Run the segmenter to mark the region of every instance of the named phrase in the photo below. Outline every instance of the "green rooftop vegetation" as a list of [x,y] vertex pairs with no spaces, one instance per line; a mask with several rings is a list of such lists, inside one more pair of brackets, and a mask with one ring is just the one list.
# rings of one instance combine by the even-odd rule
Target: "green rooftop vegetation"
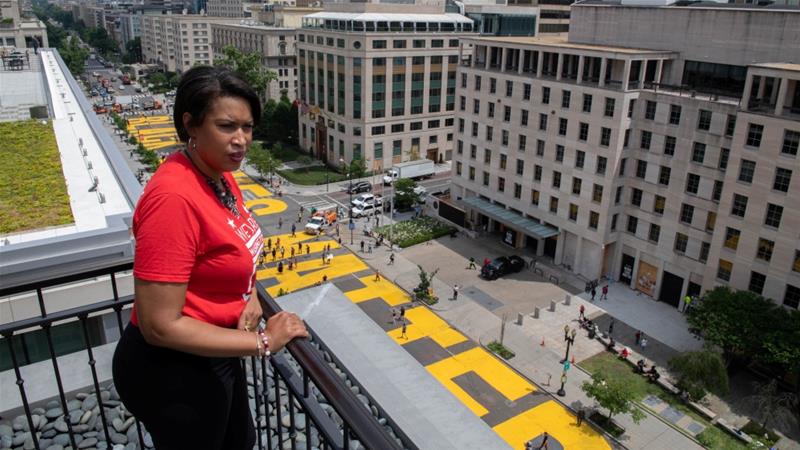
[[0,122],[0,235],[73,223],[73,219],[55,136],[51,122],[32,121]]

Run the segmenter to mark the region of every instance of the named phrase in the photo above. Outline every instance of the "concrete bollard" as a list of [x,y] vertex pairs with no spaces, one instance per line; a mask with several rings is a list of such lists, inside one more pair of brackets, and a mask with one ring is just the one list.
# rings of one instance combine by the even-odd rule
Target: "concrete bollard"
[[568,293],[566,296],[565,294],[565,304],[566,306],[570,306],[571,304],[571,297]]
[[550,308],[549,308],[551,312],[555,312],[556,308],[556,303],[555,301],[551,301],[550,304]]
[[518,313],[517,322],[518,325],[522,325],[523,323],[523,315],[522,313]]
[[535,307],[534,310],[534,312],[532,316],[534,319],[538,319],[539,317],[540,311],[539,307]]

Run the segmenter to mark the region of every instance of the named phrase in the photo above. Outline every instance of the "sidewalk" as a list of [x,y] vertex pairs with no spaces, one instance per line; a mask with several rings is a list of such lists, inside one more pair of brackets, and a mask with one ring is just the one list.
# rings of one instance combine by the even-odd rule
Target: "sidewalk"
[[[542,319],[535,321],[526,316],[522,326],[516,325],[514,317],[509,316],[505,327],[504,344],[516,353],[516,357],[507,363],[533,381],[542,389],[552,394],[558,390],[563,346],[559,337],[564,332],[555,329],[565,322],[558,320],[545,320],[549,312],[541,311]],[[485,301],[462,289],[457,301],[450,300],[453,286],[437,277],[433,282],[433,288],[440,298],[439,302],[432,307],[440,316],[472,339],[483,344],[499,339],[502,319],[485,307]],[[619,439],[622,444],[632,450],[642,450],[703,449],[696,442],[668,425],[655,415],[645,411],[646,418],[636,425],[627,415],[615,416],[615,420],[626,428],[626,434]],[[369,264],[407,291],[411,292],[418,282],[418,266],[404,256],[402,251],[396,252],[394,265],[388,265],[390,252],[385,246],[371,254],[358,253],[358,238],[353,245],[345,245]],[[579,389],[582,382],[590,379],[589,375],[574,366],[569,372],[565,389],[566,397],[553,396],[557,400],[572,409],[595,404]],[[573,315],[577,317],[578,299],[574,300],[568,312],[563,305],[558,305],[555,315]],[[587,313],[600,311],[595,305],[588,304]],[[579,338],[580,343],[575,347],[586,347],[586,338]],[[460,261],[452,261],[452,265],[461,265]],[[545,346],[539,345],[544,336]]]

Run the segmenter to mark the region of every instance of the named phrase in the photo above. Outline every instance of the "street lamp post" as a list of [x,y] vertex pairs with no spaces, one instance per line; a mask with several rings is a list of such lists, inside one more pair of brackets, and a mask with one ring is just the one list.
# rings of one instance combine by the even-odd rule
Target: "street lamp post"
[[[348,213],[350,233],[351,235],[350,244],[353,245],[353,225],[354,221],[352,215],[353,211],[352,200],[352,180],[350,170],[347,171],[348,185],[349,200],[348,205]],[[343,170],[345,170],[345,160],[342,158],[339,160]]]
[[576,338],[577,330],[573,328],[570,332],[567,325],[565,328],[565,340],[567,344],[565,356],[561,362],[563,365],[563,369],[561,377],[561,384],[559,389],[556,394],[562,397],[566,395],[565,388],[565,384],[567,380],[567,372],[569,368],[569,354],[571,346]]
[[327,162],[328,161],[324,162],[325,167],[326,185],[326,192],[329,192],[329,179],[328,170],[329,170]]

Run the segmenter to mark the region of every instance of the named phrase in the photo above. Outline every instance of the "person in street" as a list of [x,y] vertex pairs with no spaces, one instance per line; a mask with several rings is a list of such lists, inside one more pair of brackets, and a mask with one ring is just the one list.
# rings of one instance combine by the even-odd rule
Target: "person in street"
[[295,255],[295,251],[294,247],[290,247],[290,257],[292,257],[292,259]]
[[607,300],[607,296],[608,292],[609,289],[607,284],[602,287],[602,288],[600,300]]
[[272,260],[274,261],[276,260],[277,252],[277,248],[273,248],[271,252],[272,254]]
[[406,310],[405,306],[401,306],[399,312],[400,310],[400,317],[403,321],[405,318],[405,310]]
[[596,288],[594,287],[592,287],[591,292],[591,301],[594,302],[596,294]]
[[609,324],[608,329],[608,334],[610,337],[613,333],[613,331],[615,323],[615,319],[613,318],[612,318]]
[[390,256],[389,260],[389,264],[387,265],[392,265],[394,264],[395,256],[393,252]]
[[306,254],[310,254],[310,245],[307,244],[305,248],[306,248]]
[[281,259],[284,259],[285,257],[285,247],[281,246],[280,251],[281,255]]
[[392,320],[393,327],[394,325],[395,327],[399,318],[399,314],[396,308],[392,307],[394,308],[391,308]]
[[635,332],[635,344],[638,345],[639,345],[642,338],[642,334],[640,330],[637,330],[636,334]]
[[586,413],[584,409],[580,408],[577,413],[577,426],[580,427],[585,419]]
[[687,294],[684,298],[684,304],[682,312],[684,313],[688,311],[689,308],[692,301],[692,297],[691,296]]
[[332,265],[332,261],[334,257],[335,256],[331,253],[333,252],[328,252],[327,255],[326,260],[327,264]]
[[642,337],[640,343],[639,343],[643,352],[646,348],[648,343],[648,341],[646,337]]
[[585,307],[582,303],[579,308],[579,321],[581,321],[585,320]]
[[278,226],[279,229],[283,228],[282,227],[283,222],[282,217],[279,217]]
[[302,212],[298,212],[297,219],[297,223],[300,223],[302,220]]
[[367,245],[367,253],[371,254],[373,251],[373,247],[371,242],[370,241]]
[[474,257],[470,257],[469,259],[469,263],[467,269],[471,270],[476,269],[476,265]]
[[458,298],[459,289],[459,285],[457,284],[456,283],[453,287],[453,301],[456,301]]
[[365,244],[364,240],[361,240],[360,243],[360,252],[362,252],[363,253],[365,248]]
[[381,280],[381,275],[379,270],[376,270],[375,276],[374,279],[375,282],[380,282]]
[[407,328],[407,324],[405,320],[403,318],[402,320],[402,324],[401,333],[400,337],[405,339],[408,340],[407,333],[406,335]]
[[291,237],[296,237],[296,225],[294,224],[292,224],[291,229]]
[[279,261],[277,267],[278,274],[282,274],[283,272],[283,261]]
[[549,436],[547,432],[543,432],[543,438],[538,448],[536,449],[540,450],[544,450],[542,449],[548,450],[549,448]]
[[484,267],[489,265],[491,261],[490,262],[489,258],[484,258],[483,263],[482,267],[483,266]]

